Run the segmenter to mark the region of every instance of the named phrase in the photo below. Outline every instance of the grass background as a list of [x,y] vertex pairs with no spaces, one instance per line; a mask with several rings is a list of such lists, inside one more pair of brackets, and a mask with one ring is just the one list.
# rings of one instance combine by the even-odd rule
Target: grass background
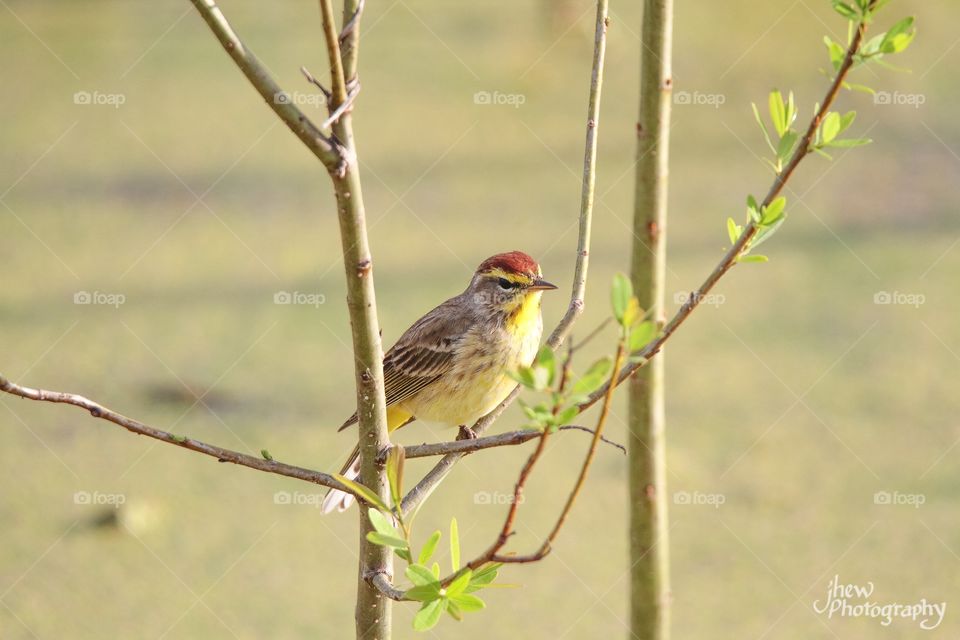
[[[771,263],[739,267],[716,289],[724,304],[702,307],[673,341],[667,353],[669,493],[721,495],[723,505],[670,504],[674,629],[677,638],[916,638],[920,633],[912,621],[828,618],[811,610],[835,573],[845,583],[874,584],[876,602],[947,601],[947,618],[925,638],[955,638],[960,632],[960,519],[957,514],[958,460],[958,202],[957,45],[955,4],[901,0],[890,5],[882,22],[915,12],[921,34],[900,63],[913,73],[861,70],[858,79],[886,91],[922,97],[923,105],[880,105],[864,94],[844,94],[840,108],[859,110],[854,130],[877,141],[870,147],[804,163],[789,191],[789,225],[765,248]],[[0,368],[23,384],[80,392],[159,427],[251,453],[267,447],[277,459],[321,469],[334,468],[352,445],[332,428],[352,411],[349,334],[331,190],[322,169],[251,91],[187,2],[9,2],[1,8],[0,43],[6,89],[0,96],[0,257]],[[77,410],[0,397],[0,523],[0,638],[283,638],[352,636],[356,517],[322,517],[312,506],[276,504],[278,490],[315,501],[314,487],[231,467],[124,433]],[[566,283],[572,274],[593,8],[578,0],[554,16],[545,2],[368,2],[361,58],[363,90],[355,116],[385,342],[438,302],[460,291],[477,263],[492,253],[520,247],[541,260],[547,278]],[[722,255],[726,215],[742,216],[744,194],[764,192],[770,180],[749,106],[775,87],[795,90],[805,119],[825,87],[823,34],[842,38],[843,24],[823,0],[756,2],[677,3],[674,72],[677,92],[722,97],[722,105],[675,104],[671,156],[669,296],[694,288]],[[628,604],[624,458],[603,449],[583,499],[547,562],[502,573],[523,589],[487,591],[488,610],[459,624],[445,619],[433,637],[624,637]],[[629,250],[640,16],[635,3],[614,2],[600,136],[600,160],[590,287],[581,335],[606,316],[608,282],[626,263]],[[302,64],[324,75],[318,11],[311,1],[269,5],[230,0],[222,7],[239,32],[287,88],[313,100],[297,69]],[[501,521],[504,506],[478,503],[508,492],[525,453],[520,449],[469,457],[438,490],[418,520],[421,537],[457,515],[466,555],[485,547]],[[572,433],[556,440],[528,492],[513,548],[528,549],[543,535],[574,477],[586,440]],[[323,294],[319,307],[275,305],[278,290]],[[524,96],[520,108],[474,104],[478,90]],[[77,291],[123,294],[120,307],[73,304]],[[923,495],[922,507],[876,505],[877,491]],[[121,494],[123,508],[76,504],[76,492]],[[77,91],[123,95],[122,107],[74,104]],[[922,306],[875,305],[878,291],[921,294]],[[396,638],[414,637],[411,606],[396,606]],[[547,326],[559,319],[566,302],[561,292],[544,301]],[[405,433],[407,443],[453,437],[421,426]],[[609,435],[625,440],[621,396]],[[612,348],[609,332],[584,359]],[[514,410],[499,429],[520,420]]]

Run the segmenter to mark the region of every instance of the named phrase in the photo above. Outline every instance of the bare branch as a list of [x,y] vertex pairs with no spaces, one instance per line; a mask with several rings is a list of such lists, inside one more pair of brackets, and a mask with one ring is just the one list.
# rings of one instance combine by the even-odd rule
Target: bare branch
[[272,110],[325,166],[329,171],[341,165],[341,151],[335,142],[323,134],[293,102],[285,91],[280,87],[253,53],[240,39],[216,4],[213,0],[190,0],[228,54]]
[[227,462],[266,472],[284,476],[352,493],[351,489],[342,484],[329,474],[271,460],[256,457],[223,448],[190,438],[173,434],[150,426],[134,419],[125,416],[81,395],[26,387],[12,382],[0,374],[0,391],[31,400],[72,405],[86,410],[93,416],[113,423],[135,434],[142,435],[186,449],[210,456],[221,462]]
[[388,598],[395,601],[410,601],[411,599],[406,597],[403,591],[397,588],[393,585],[389,576],[386,573],[378,572],[365,576],[365,580],[376,590]]
[[[539,437],[542,432],[535,429],[523,429],[479,438],[435,443],[428,443],[403,447],[406,459],[453,454],[467,454],[498,447],[519,445]],[[594,430],[584,426],[576,425],[567,425],[559,427],[559,431],[575,430],[593,434]],[[623,445],[603,437],[603,442],[625,452]],[[382,451],[378,458],[379,463],[385,463],[386,453]]]

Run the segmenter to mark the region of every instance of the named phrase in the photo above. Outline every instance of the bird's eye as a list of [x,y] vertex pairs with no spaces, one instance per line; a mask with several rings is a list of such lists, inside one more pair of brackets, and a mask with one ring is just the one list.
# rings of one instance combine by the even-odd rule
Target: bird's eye
[[498,283],[501,289],[508,290],[514,287],[514,283],[509,280],[505,278],[499,278]]

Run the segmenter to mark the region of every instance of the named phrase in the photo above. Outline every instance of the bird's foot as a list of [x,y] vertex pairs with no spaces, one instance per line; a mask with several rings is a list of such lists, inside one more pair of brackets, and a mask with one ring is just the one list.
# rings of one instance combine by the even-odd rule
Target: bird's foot
[[470,440],[477,439],[478,437],[477,433],[471,428],[465,425],[460,425],[458,435],[456,439],[457,441],[466,440]]

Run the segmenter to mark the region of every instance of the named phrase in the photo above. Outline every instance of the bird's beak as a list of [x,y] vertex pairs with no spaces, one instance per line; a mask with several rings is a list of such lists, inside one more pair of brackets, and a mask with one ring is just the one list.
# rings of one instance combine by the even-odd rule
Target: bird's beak
[[528,290],[553,290],[558,288],[557,286],[541,278],[537,278],[528,288]]

